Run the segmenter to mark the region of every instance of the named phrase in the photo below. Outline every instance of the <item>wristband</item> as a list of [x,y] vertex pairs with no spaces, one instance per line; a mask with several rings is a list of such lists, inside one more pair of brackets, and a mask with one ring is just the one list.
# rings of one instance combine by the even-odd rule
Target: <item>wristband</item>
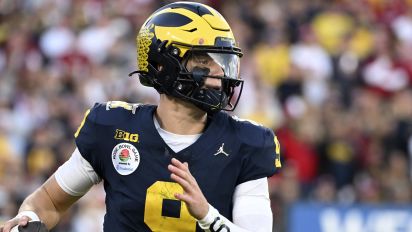
[[225,224],[225,220],[227,220],[218,212],[219,211],[209,204],[209,210],[206,216],[198,221],[198,224],[200,228],[206,231],[215,232],[230,232],[230,228]]
[[[222,217],[218,211],[218,210],[209,204],[209,209],[207,215],[203,218],[199,220],[198,221],[199,227],[202,229],[210,229],[211,225],[213,224],[212,228],[216,223],[221,224],[222,222],[221,217],[222,219]],[[216,220],[217,219],[219,220]]]
[[21,218],[22,216],[26,216],[30,218],[32,222],[33,221],[40,221],[40,219],[36,213],[32,211],[22,211],[18,213],[16,217],[17,218]]
[[215,218],[219,216],[219,212],[213,207],[209,204],[209,208],[208,212],[205,217],[199,220],[198,219],[198,223],[200,227],[200,228],[205,229],[209,229],[210,225],[214,222]]

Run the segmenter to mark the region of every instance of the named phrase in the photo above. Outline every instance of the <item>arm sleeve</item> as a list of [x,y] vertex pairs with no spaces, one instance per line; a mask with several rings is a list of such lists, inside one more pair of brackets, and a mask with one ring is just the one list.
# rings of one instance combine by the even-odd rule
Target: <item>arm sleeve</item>
[[200,227],[206,231],[215,232],[215,231],[228,232],[226,231],[235,232],[271,232],[273,220],[269,197],[267,177],[243,183],[237,186],[234,193],[233,222],[222,216],[213,206],[209,205],[209,211],[205,218],[198,221]]
[[75,196],[81,196],[85,194],[94,184],[98,184],[101,180],[88,161],[84,159],[77,148],[76,148],[69,160],[59,167],[55,174],[56,181],[63,190],[70,195]]

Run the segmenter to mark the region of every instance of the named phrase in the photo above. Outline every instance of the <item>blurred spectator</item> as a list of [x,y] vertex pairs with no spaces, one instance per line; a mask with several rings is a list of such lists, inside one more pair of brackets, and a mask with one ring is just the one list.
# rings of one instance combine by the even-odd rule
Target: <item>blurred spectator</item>
[[301,40],[291,47],[290,58],[292,63],[299,71],[302,77],[303,91],[304,96],[311,105],[320,106],[324,102],[328,95],[328,80],[331,76],[332,70],[332,65],[330,56],[327,53],[318,43],[317,36],[309,25],[301,26],[300,35]]
[[366,85],[372,89],[384,95],[389,95],[405,88],[409,85],[409,78],[407,72],[398,59],[397,49],[396,51],[397,41],[393,36],[392,32],[381,27],[377,27],[374,31],[375,45],[374,49],[375,53],[370,61],[365,65],[363,72],[363,78]]
[[41,35],[39,43],[41,50],[46,57],[50,59],[54,59],[62,57],[64,54],[68,53],[73,49],[75,41],[75,35],[73,31],[68,27],[67,22],[61,22],[60,24],[49,27],[45,32]]
[[330,204],[336,201],[337,194],[337,190],[336,188],[334,179],[330,177],[326,176],[320,176],[318,179],[313,191],[313,197],[312,197],[315,202],[324,203]]
[[382,184],[385,201],[390,202],[401,204],[407,204],[411,202],[412,198],[411,183],[409,177],[408,168],[408,164],[405,153],[398,152],[394,151],[389,157],[388,164],[389,165],[384,172],[382,176]]
[[314,115],[310,115],[314,112],[307,111],[304,115],[294,121],[290,120],[289,124],[277,129],[276,134],[282,146],[282,154],[285,160],[285,163],[294,167],[297,174],[298,179],[304,190],[303,196],[307,196],[311,187],[318,173],[319,163],[319,158],[316,147],[317,139],[320,139],[322,131],[316,127],[320,124],[315,120],[319,119]]

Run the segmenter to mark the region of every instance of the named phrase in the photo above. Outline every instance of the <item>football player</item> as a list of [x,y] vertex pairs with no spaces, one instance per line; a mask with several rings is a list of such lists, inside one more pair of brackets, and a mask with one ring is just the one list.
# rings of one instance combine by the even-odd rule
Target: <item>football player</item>
[[144,23],[137,36],[138,71],[131,73],[138,75],[142,84],[155,88],[160,94],[159,105],[133,104],[115,101],[99,104],[88,110],[75,135],[76,148],[69,160],[65,163],[36,191],[25,199],[17,216],[4,225],[3,232],[9,232],[10,228],[18,224],[26,225],[29,220],[41,220],[50,228],[56,225],[64,212],[94,185],[102,181],[106,192],[106,212],[103,231],[134,231],[138,232],[153,231],[182,232],[209,231],[236,231],[272,232],[272,219],[267,178],[275,173],[280,166],[279,153],[279,143],[271,130],[250,122],[233,117],[224,111],[233,111],[241,94],[243,83],[239,76],[239,59],[243,54],[237,46],[230,27],[223,17],[215,10],[207,5],[191,2],[175,2],[158,9]]

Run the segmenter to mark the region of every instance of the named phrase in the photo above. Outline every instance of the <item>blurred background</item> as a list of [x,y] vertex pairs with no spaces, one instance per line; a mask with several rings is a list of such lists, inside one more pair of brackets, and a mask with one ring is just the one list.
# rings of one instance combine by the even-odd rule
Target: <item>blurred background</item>
[[[282,146],[283,167],[280,173],[269,180],[275,232],[401,232],[412,231],[412,187],[411,183],[412,131],[412,0],[243,0],[209,0],[204,2],[219,10],[229,22],[245,55],[241,60],[241,74],[245,82],[241,101],[235,113],[240,117],[254,120],[274,130]],[[115,100],[156,104],[158,97],[154,90],[141,86],[137,79],[128,78],[127,74],[136,69],[135,35],[146,18],[158,7],[171,1],[145,0],[0,0],[0,222],[9,219],[15,215],[22,200],[56,170],[71,154],[74,148],[73,134],[82,120],[84,112],[96,102]],[[101,231],[105,208],[103,188],[99,184],[76,204],[53,231],[60,232]]]

